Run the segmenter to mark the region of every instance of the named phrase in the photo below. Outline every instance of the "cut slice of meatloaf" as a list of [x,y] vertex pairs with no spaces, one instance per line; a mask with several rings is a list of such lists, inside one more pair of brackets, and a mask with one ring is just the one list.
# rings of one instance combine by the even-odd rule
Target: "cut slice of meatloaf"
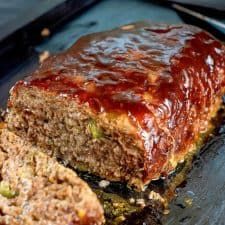
[[184,160],[187,154],[194,151],[201,136],[210,129],[212,119],[222,104],[221,98],[224,92],[225,64],[225,50],[223,45],[208,33],[198,28],[188,25],[176,25],[152,24],[145,22],[141,22],[124,26],[110,31],[88,35],[81,38],[67,51],[56,56],[51,57],[41,65],[39,69],[26,79],[17,83],[11,91],[7,114],[8,128],[13,132],[47,150],[48,153],[54,155],[74,167],[96,174],[109,180],[118,181],[124,181],[140,189],[154,179],[167,175],[173,171],[179,162]]
[[0,224],[5,225],[98,225],[103,224],[104,219],[102,208],[96,196],[91,190],[86,183],[81,180],[73,171],[64,167],[41,151],[27,143],[19,137],[7,130],[3,130],[0,139]]

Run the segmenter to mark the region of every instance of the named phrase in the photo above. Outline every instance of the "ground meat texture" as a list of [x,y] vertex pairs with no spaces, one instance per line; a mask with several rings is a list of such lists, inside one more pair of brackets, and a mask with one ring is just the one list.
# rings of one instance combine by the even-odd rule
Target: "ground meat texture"
[[220,107],[225,83],[225,53],[224,46],[208,33],[198,28],[187,25],[173,25],[142,23],[137,23],[106,32],[88,35],[80,39],[67,51],[46,60],[37,71],[23,81],[19,81],[12,90],[8,106],[8,129],[46,150],[49,154],[54,155],[72,166],[98,175],[105,179],[116,181],[124,181],[140,190],[152,180],[168,176],[185,157],[196,150],[196,144],[204,133],[211,128],[211,121]]
[[81,180],[73,171],[64,167],[41,151],[27,143],[19,137],[7,130],[3,130],[0,139],[0,224],[11,225],[73,225],[99,225],[104,223],[103,210],[96,196],[91,190],[86,183]]
[[[110,128],[102,129],[103,136],[97,139],[93,138],[89,128],[90,125],[93,121],[90,116],[78,108],[76,104],[67,102],[63,99],[56,102],[54,96],[49,96],[46,98],[45,92],[35,92],[29,90],[28,92],[25,91],[21,100],[25,103],[28,99],[32,98],[31,95],[39,96],[32,101],[33,107],[32,105],[25,113],[17,111],[15,112],[11,111],[14,115],[7,118],[11,120],[9,123],[15,125],[13,130],[22,137],[38,145],[49,154],[63,160],[64,163],[79,169],[80,170],[88,170],[96,174],[101,175],[109,179],[125,181],[142,175],[140,171],[143,167],[142,154],[129,136],[122,135],[119,133],[111,133]],[[43,97],[47,101],[43,103]]]

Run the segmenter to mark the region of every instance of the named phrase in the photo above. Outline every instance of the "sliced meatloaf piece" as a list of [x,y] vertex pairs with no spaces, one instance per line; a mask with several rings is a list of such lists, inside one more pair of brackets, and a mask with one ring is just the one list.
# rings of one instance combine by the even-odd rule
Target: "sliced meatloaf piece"
[[211,126],[211,120],[215,115],[221,104],[221,98],[224,92],[225,64],[225,50],[223,45],[208,33],[198,28],[188,25],[176,25],[152,24],[145,22],[141,22],[124,26],[110,31],[88,35],[79,39],[69,50],[56,56],[51,57],[41,65],[39,69],[26,79],[17,83],[11,91],[7,114],[8,128],[13,132],[47,150],[49,154],[54,155],[74,167],[96,174],[109,180],[118,181],[124,181],[140,189],[154,179],[167,175],[173,171],[179,162],[184,160],[186,155],[194,151],[203,133],[207,132]]
[[3,225],[87,225],[102,225],[104,220],[102,208],[96,196],[91,190],[86,183],[81,180],[74,172],[69,169],[65,168],[56,161],[29,144],[14,134],[4,129],[0,138],[0,224]]

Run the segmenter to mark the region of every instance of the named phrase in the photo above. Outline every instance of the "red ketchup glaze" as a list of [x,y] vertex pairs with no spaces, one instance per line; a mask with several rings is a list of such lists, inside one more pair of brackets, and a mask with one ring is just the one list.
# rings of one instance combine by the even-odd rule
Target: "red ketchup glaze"
[[97,113],[106,112],[114,112],[126,114],[137,128],[137,135],[142,139],[145,150],[145,180],[155,178],[160,174],[167,174],[171,168],[163,168],[170,155],[185,151],[190,145],[207,126],[205,121],[209,120],[207,111],[214,102],[216,97],[221,97],[224,86],[225,54],[224,46],[207,33],[197,28],[188,25],[172,26],[160,24],[154,25],[147,23],[137,23],[128,30],[116,29],[112,31],[94,34],[83,37],[65,53],[48,59],[35,74],[22,84],[29,86],[34,86],[76,99],[80,104],[87,102],[92,110]]

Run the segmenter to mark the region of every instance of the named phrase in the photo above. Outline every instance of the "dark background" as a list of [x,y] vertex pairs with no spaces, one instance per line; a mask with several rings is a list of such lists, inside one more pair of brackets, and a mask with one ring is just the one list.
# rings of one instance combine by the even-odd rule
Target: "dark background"
[[[72,1],[52,0],[0,0],[0,30],[1,28],[0,41],[4,44],[0,45],[0,106],[5,107],[9,89],[17,80],[28,74],[38,66],[38,59],[39,53],[47,50],[52,54],[65,50],[69,47],[81,36],[85,34],[110,29],[128,23],[140,20],[149,20],[154,22],[173,23],[189,23],[200,26],[206,29],[225,42],[224,33],[207,24],[182,14],[179,14],[159,1],[135,0],[111,0],[99,1],[80,11],[75,9],[84,8],[80,1],[73,1],[73,5],[70,5]],[[225,225],[225,145],[224,130],[222,126],[219,133],[205,148],[203,152],[195,162],[194,167],[190,174],[185,187],[179,189],[179,195],[171,204],[170,214],[163,218],[163,225]],[[214,16],[221,21],[225,21],[225,15],[224,11],[216,11],[209,9],[195,7],[195,9],[210,16]],[[19,29],[36,20],[53,9],[51,13],[41,19],[41,25],[34,23],[36,30],[29,29],[18,32]],[[50,26],[51,36],[44,40],[39,37],[40,29]],[[187,197],[193,199],[192,207],[187,205],[186,202]],[[17,30],[18,36],[7,38]],[[67,17],[68,13],[67,9],[75,12]],[[57,10],[57,6],[66,2],[67,5],[62,5]],[[205,1],[201,0],[201,6],[206,6],[203,2]],[[215,3],[215,1],[210,1],[210,6]],[[218,9],[223,10],[222,4]],[[30,40],[30,35],[34,37]]]

